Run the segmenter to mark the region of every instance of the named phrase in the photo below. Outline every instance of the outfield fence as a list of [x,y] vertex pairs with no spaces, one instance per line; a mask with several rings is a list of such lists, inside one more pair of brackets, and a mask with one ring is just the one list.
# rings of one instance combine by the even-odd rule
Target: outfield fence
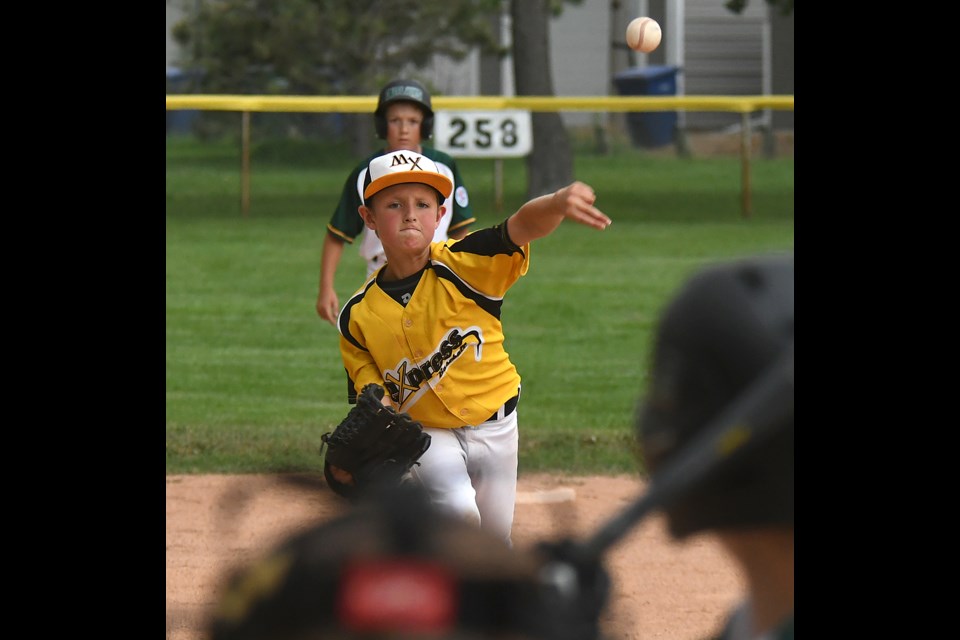
[[[741,113],[741,212],[744,217],[749,217],[752,209],[750,176],[752,131],[750,113],[767,110],[794,110],[794,95],[759,95],[755,96],[464,96],[437,96],[432,98],[433,110],[524,110],[535,112],[585,111],[598,112],[720,111]],[[376,107],[378,96],[276,96],[254,95],[196,95],[166,95],[166,110],[196,110],[241,112],[241,211],[245,217],[249,211],[250,137],[250,112],[283,112],[372,113]]]

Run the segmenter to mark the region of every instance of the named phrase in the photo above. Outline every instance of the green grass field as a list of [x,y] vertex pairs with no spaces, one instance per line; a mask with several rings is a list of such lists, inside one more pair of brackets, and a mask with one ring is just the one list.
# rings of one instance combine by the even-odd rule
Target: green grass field
[[[355,161],[349,151],[287,141],[258,144],[253,151],[249,215],[240,215],[240,146],[230,142],[200,144],[187,138],[166,138],[166,468],[168,473],[261,473],[318,471],[320,438],[346,415],[345,380],[334,327],[319,319],[315,311],[322,234],[347,173]],[[532,246],[530,271],[508,294],[502,309],[507,348],[524,381],[520,408],[521,472],[559,471],[583,474],[636,472],[638,463],[632,444],[633,411],[646,385],[645,371],[652,328],[666,300],[692,271],[710,262],[761,253],[794,251],[794,158],[753,158],[751,169],[752,216],[741,217],[740,158],[677,158],[621,148],[604,157],[578,149],[574,173],[597,190],[597,205],[614,220],[604,233],[568,223]],[[526,171],[523,160],[504,160],[503,210],[495,208],[492,160],[461,160],[479,226],[500,221],[524,202]],[[347,247],[336,278],[341,302],[361,283],[364,267],[354,248]]]

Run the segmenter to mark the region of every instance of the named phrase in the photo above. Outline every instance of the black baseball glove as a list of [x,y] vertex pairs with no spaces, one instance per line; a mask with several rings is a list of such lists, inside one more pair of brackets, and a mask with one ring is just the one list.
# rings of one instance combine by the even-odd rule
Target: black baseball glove
[[431,436],[424,432],[422,425],[407,414],[383,405],[384,389],[378,383],[364,386],[357,398],[357,403],[333,432],[322,435],[321,454],[326,446],[324,474],[328,484],[335,493],[354,501],[376,487],[388,488],[399,485],[407,472],[415,465],[431,443]]

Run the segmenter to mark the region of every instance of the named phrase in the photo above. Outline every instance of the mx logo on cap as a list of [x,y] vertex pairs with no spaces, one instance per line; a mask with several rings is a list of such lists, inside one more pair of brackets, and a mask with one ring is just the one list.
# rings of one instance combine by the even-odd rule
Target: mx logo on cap
[[418,153],[406,149],[385,154],[374,158],[369,164],[365,181],[365,186],[363,195],[365,200],[387,187],[404,183],[420,183],[428,185],[434,188],[442,194],[444,198],[448,198],[453,188],[453,182],[440,172],[434,161]]
[[[390,164],[391,168],[403,166],[407,167],[411,170],[424,170],[420,165],[421,160],[431,162],[427,158],[421,155],[410,152],[400,152],[390,154]],[[434,164],[434,169],[436,168]]]

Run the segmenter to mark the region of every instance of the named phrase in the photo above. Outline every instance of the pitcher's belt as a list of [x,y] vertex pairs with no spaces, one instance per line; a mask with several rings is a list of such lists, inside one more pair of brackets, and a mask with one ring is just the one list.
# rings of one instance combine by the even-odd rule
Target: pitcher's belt
[[491,422],[501,420],[514,412],[517,407],[519,399],[519,391],[518,394],[511,398],[484,422]]

